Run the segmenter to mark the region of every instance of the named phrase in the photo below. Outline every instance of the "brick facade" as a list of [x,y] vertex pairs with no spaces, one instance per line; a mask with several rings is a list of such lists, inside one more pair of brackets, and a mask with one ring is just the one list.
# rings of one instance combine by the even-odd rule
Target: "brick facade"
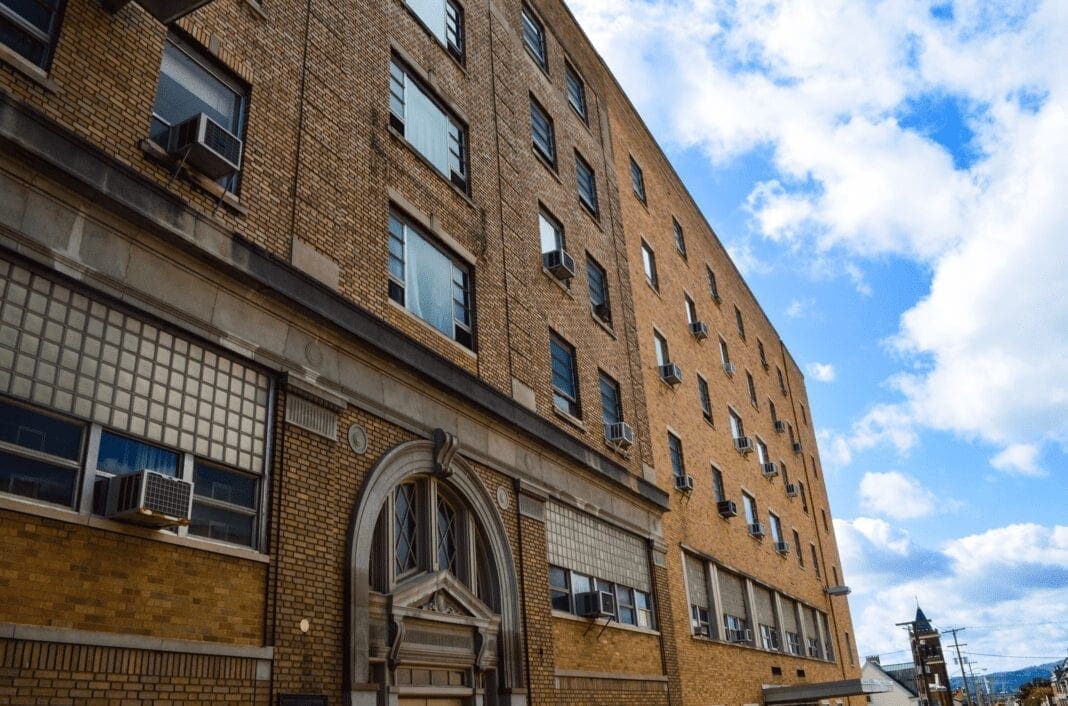
[[[464,58],[459,61],[402,0],[358,4],[317,0],[301,5],[215,0],[166,29],[134,2],[110,13],[98,0],[68,0],[47,71],[0,52],[0,265],[95,306],[136,360],[73,345],[88,323],[15,286],[0,292],[0,353],[23,384],[5,386],[0,402],[17,423],[0,442],[0,703],[281,703],[283,695],[317,695],[330,704],[393,706],[407,698],[459,699],[467,706],[566,704],[750,704],[762,700],[761,685],[830,682],[857,676],[847,602],[823,589],[843,582],[802,374],[645,127],[562,1],[463,3]],[[205,68],[248,88],[239,192],[229,193],[146,139],[168,41],[188,46]],[[690,554],[826,614],[835,657],[808,658],[692,636],[683,563]],[[105,433],[160,447],[181,460],[171,473],[188,482],[204,463],[220,464],[254,491],[236,506],[235,485],[197,480],[192,528],[149,529],[106,517],[93,498]],[[551,503],[581,514],[589,531],[567,534],[565,557],[599,552],[596,536],[625,537],[612,548],[633,547],[634,572],[588,577],[635,601],[651,599],[651,624],[592,621],[553,607],[545,510]],[[471,276],[474,346],[460,344],[388,295],[390,213],[398,214]],[[467,186],[451,183],[390,120],[390,61],[397,61],[466,132]],[[743,518],[720,519],[711,489],[710,464],[720,468],[728,496],[740,503],[742,489],[804,541],[804,564],[749,536]],[[734,449],[728,404],[804,489],[806,506]],[[81,434],[78,450],[58,461],[24,434],[19,414],[58,419]],[[576,275],[564,283],[544,268],[537,217],[543,209],[561,223]],[[555,403],[550,335],[574,348],[577,408],[565,415]],[[630,448],[606,442],[598,378],[603,373],[619,383],[621,417],[635,430]],[[56,464],[75,478],[68,502],[42,499],[31,462]],[[180,359],[189,346],[258,378],[254,388]],[[248,539],[216,536],[205,507],[252,517]],[[546,160],[532,144],[531,101],[553,121],[555,160]],[[674,388],[659,379],[652,331],[665,336],[684,379]],[[667,430],[681,438],[694,492],[675,492]],[[591,258],[604,269],[609,316],[594,314],[587,265]],[[545,67],[524,44],[524,11],[544,30]],[[123,369],[143,388],[144,410],[108,387]],[[443,550],[441,497],[455,513],[457,559]],[[711,335],[701,343],[689,333],[683,296],[691,296]],[[596,210],[580,203],[577,158],[596,179]],[[643,240],[657,252],[659,291],[647,285],[640,250]],[[569,101],[568,72],[585,86],[585,118]],[[708,380],[714,422],[702,419],[696,374]],[[411,535],[396,494],[409,482],[414,493]],[[644,169],[645,201],[631,193],[630,159]],[[719,361],[719,337],[727,343],[737,371],[728,377]],[[672,218],[686,231],[687,257],[675,253]],[[76,388],[84,406],[59,404],[63,383]],[[772,425],[769,399],[802,447]],[[710,298],[704,266],[716,271],[720,300]],[[746,372],[757,386],[757,405],[749,404]],[[402,562],[402,534],[415,548]],[[134,411],[142,426],[122,425]]]

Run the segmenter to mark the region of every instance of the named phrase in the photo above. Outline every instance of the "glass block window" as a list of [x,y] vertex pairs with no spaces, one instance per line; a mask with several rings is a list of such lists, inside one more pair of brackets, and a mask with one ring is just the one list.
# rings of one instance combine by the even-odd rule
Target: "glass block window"
[[471,276],[467,266],[428,238],[422,231],[398,213],[392,211],[389,218],[389,266],[388,289],[390,298],[439,331],[467,348],[473,348],[473,322]]
[[438,171],[458,187],[467,192],[468,186],[467,128],[451,115],[421,82],[397,57],[392,57],[390,69],[390,125],[420,154]]
[[548,70],[547,50],[545,30],[540,20],[524,5],[521,12],[522,34],[525,46],[538,64],[544,69]]
[[565,64],[565,76],[568,100],[572,107],[584,122],[588,121],[588,117],[585,86],[582,80],[574,69],[570,64]]
[[574,347],[556,335],[550,335],[550,347],[553,391],[554,395],[554,404],[556,408],[573,417],[579,417],[581,413],[579,403],[577,373]]
[[576,171],[579,197],[581,202],[589,211],[595,215],[598,213],[598,203],[596,182],[596,178],[593,169],[581,156],[576,153]]
[[[545,504],[548,563],[645,592],[651,591],[648,554],[644,540],[577,510],[555,502]],[[572,589],[579,592],[573,581]]]
[[1,0],[0,5],[0,42],[33,64],[45,70],[49,68],[58,34],[64,6],[63,0]]
[[550,164],[555,166],[556,161],[554,128],[552,120],[547,113],[532,96],[530,102],[530,107],[533,147]]

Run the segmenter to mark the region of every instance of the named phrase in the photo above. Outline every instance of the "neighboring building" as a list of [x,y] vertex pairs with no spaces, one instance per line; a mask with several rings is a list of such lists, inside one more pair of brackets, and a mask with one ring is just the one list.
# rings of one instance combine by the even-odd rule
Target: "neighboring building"
[[13,702],[334,704],[403,706],[843,703],[863,688],[802,374],[641,120],[560,0],[277,4],[255,0],[0,2],[0,547],[0,696]]
[[[952,706],[954,701],[939,632],[934,627],[918,605],[913,621],[897,624],[907,628],[913,660],[913,687],[917,693],[920,706]],[[902,673],[901,680],[907,680],[906,676]]]
[[1054,706],[1068,706],[1068,658],[1065,658],[1062,662],[1055,666],[1051,675],[1051,685],[1053,689],[1053,698]]
[[912,662],[888,665],[882,665],[878,656],[867,658],[862,668],[862,679],[879,681],[890,686],[889,691],[870,695],[867,702],[873,706],[918,706],[920,699],[917,691],[915,666]]

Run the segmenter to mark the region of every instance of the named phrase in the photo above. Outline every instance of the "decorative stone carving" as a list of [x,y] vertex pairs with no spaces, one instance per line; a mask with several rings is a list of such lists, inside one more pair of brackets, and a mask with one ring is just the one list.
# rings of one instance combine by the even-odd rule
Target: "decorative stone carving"
[[459,439],[454,435],[439,428],[434,430],[433,435],[435,474],[441,478],[447,478],[453,474],[452,462],[459,449]]

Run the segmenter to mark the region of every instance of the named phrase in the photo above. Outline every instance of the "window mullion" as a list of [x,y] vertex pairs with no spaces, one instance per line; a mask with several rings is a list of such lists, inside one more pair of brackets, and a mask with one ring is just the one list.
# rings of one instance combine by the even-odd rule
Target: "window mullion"
[[97,474],[97,461],[99,450],[101,428],[99,424],[93,423],[88,426],[88,438],[85,451],[85,458],[83,476],[81,480],[81,494],[79,500],[78,513],[85,515],[91,515],[93,508],[94,490]]
[[424,506],[416,508],[416,525],[417,543],[422,546],[417,546],[417,568],[425,570],[436,571],[440,569],[437,564],[437,491],[436,482],[429,480],[423,483],[417,484],[417,501]]

